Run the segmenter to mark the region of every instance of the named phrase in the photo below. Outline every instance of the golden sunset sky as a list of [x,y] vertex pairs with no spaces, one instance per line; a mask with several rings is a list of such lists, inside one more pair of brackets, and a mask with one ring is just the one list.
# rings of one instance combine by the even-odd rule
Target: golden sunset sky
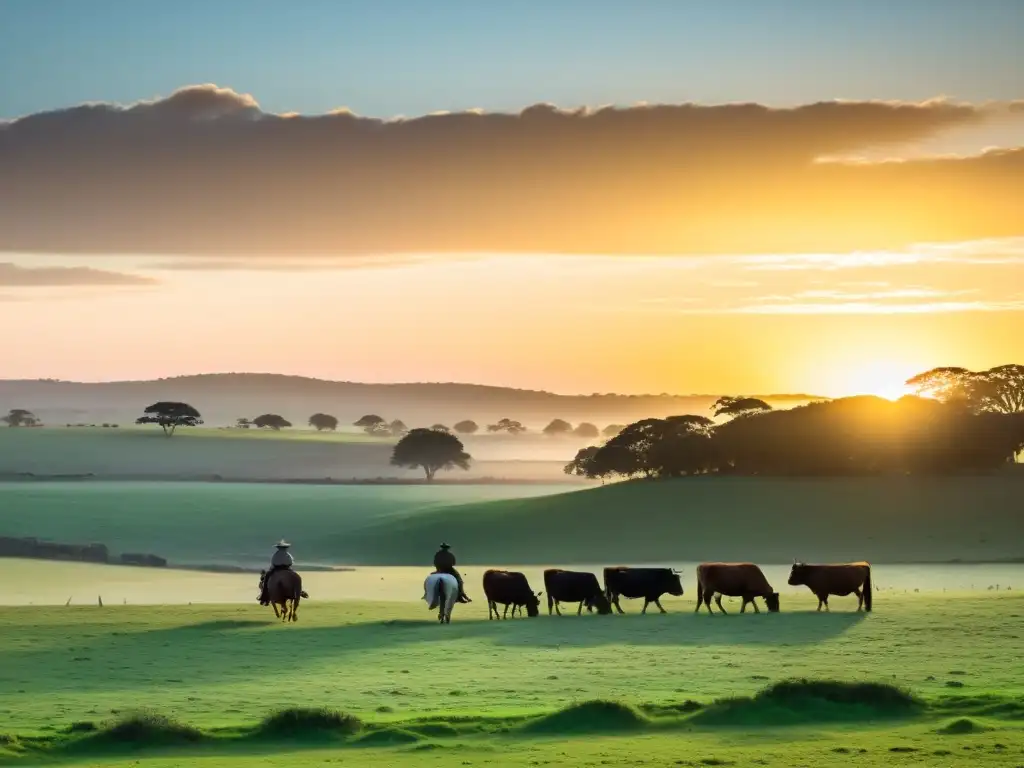
[[[455,53],[412,24],[395,29],[395,45],[414,51],[365,71],[324,33],[268,7],[249,17],[238,3],[217,4],[219,21],[246,18],[230,55],[187,25],[207,11],[192,2],[161,23],[152,52],[127,46],[156,28],[143,10],[121,3],[104,46],[88,37],[87,13],[55,21],[16,3],[0,12],[0,72],[30,65],[33,75],[0,98],[0,327],[6,329],[0,377],[100,381],[236,371],[274,372],[353,381],[459,381],[576,393],[901,394],[907,377],[940,364],[980,369],[1024,360],[1024,82],[1005,76],[1018,41],[1006,32],[1023,5],[993,3],[987,15],[909,1],[869,21],[833,10],[795,26],[757,5],[732,3],[699,15],[665,3],[618,22],[612,10],[549,13],[550,39],[518,17],[449,20],[433,30],[445,39],[478,42]],[[696,41],[701,56],[674,44],[671,29],[720,31],[722,45]],[[532,56],[497,32],[516,21],[535,40]],[[279,50],[289,82],[266,70],[260,50]],[[338,17],[339,28],[369,30],[382,19]],[[586,16],[591,36],[567,43],[564,35]],[[363,37],[360,56],[384,55],[384,43]],[[741,20],[772,33],[749,41]],[[603,50],[619,34],[624,49]]]

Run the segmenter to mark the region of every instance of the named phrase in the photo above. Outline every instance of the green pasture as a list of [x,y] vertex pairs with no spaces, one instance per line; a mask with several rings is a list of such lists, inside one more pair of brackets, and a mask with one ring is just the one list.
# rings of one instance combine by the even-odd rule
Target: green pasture
[[765,563],[864,559],[877,563],[1021,560],[1024,556],[1023,476],[1002,475],[931,478],[762,479],[717,477],[623,483],[579,490],[555,486],[317,486],[284,484],[63,482],[0,483],[0,535],[41,537],[60,541],[105,543],[114,551],[153,552],[175,563],[263,565],[271,544],[284,536],[293,542],[298,560],[306,564],[379,565],[423,565],[442,539],[453,544],[461,564],[591,564],[749,560]]
[[[53,758],[86,765],[207,765],[539,765],[912,765],[1020,765],[1024,759],[1024,596],[1004,593],[918,594],[886,597],[870,615],[841,610],[819,615],[809,594],[782,614],[712,616],[692,614],[692,600],[676,601],[669,615],[569,616],[489,622],[470,606],[458,606],[451,625],[439,626],[422,604],[303,603],[298,624],[282,625],[260,606],[0,608],[0,755],[3,761],[35,764]],[[325,708],[328,712],[287,714],[261,725],[268,714],[290,708]],[[121,718],[131,718],[139,709],[162,714],[167,722],[151,714],[110,729]],[[783,681],[804,679],[820,683],[770,688]]]

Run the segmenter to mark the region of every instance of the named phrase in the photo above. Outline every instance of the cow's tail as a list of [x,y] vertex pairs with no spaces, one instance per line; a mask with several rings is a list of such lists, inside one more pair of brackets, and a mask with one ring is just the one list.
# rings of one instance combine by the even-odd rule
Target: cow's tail
[[697,600],[697,610],[699,611],[702,605],[703,601],[703,587],[701,581],[701,570],[699,565],[696,571],[697,579],[697,586],[696,590]]
[[866,565],[866,573],[863,587],[864,609],[869,612],[872,610],[872,593],[871,570],[870,565]]

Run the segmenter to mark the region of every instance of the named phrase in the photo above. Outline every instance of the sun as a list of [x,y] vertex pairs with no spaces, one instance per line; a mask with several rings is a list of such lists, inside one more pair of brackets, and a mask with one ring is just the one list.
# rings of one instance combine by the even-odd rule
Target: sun
[[905,385],[906,380],[921,370],[912,365],[901,361],[880,359],[870,360],[852,361],[848,368],[837,370],[833,380],[833,388],[838,396],[872,395],[892,400],[896,400],[905,395],[912,393],[912,389]]

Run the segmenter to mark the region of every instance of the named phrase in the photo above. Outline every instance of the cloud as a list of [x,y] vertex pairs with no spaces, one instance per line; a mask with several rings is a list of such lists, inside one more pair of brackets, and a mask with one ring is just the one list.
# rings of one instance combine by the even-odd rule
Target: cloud
[[[142,263],[138,266],[148,270],[186,272],[312,272],[346,270],[379,269],[424,265],[433,262],[430,257],[422,255],[381,255],[370,256],[350,256],[343,258],[328,258],[313,260],[301,258],[268,257],[255,260],[243,258],[180,258],[174,260]],[[446,261],[475,260],[474,257],[445,257]]]
[[982,125],[1021,107],[1016,103],[973,105],[936,100],[919,103],[834,101],[781,109],[754,104],[640,106],[570,111],[539,103],[513,115],[473,111],[389,120],[361,117],[343,109],[315,117],[265,113],[252,96],[202,84],[135,105],[89,104],[23,117],[0,124],[0,251],[273,257],[287,255],[500,252],[639,254],[803,253],[901,248],[910,244],[1024,235],[1024,149],[995,150],[974,156],[877,163],[816,162],[877,146],[920,142],[954,129]]
[[151,285],[158,283],[152,278],[130,274],[84,267],[24,267],[8,262],[0,262],[0,286],[7,288],[14,287],[112,286],[128,286]]

